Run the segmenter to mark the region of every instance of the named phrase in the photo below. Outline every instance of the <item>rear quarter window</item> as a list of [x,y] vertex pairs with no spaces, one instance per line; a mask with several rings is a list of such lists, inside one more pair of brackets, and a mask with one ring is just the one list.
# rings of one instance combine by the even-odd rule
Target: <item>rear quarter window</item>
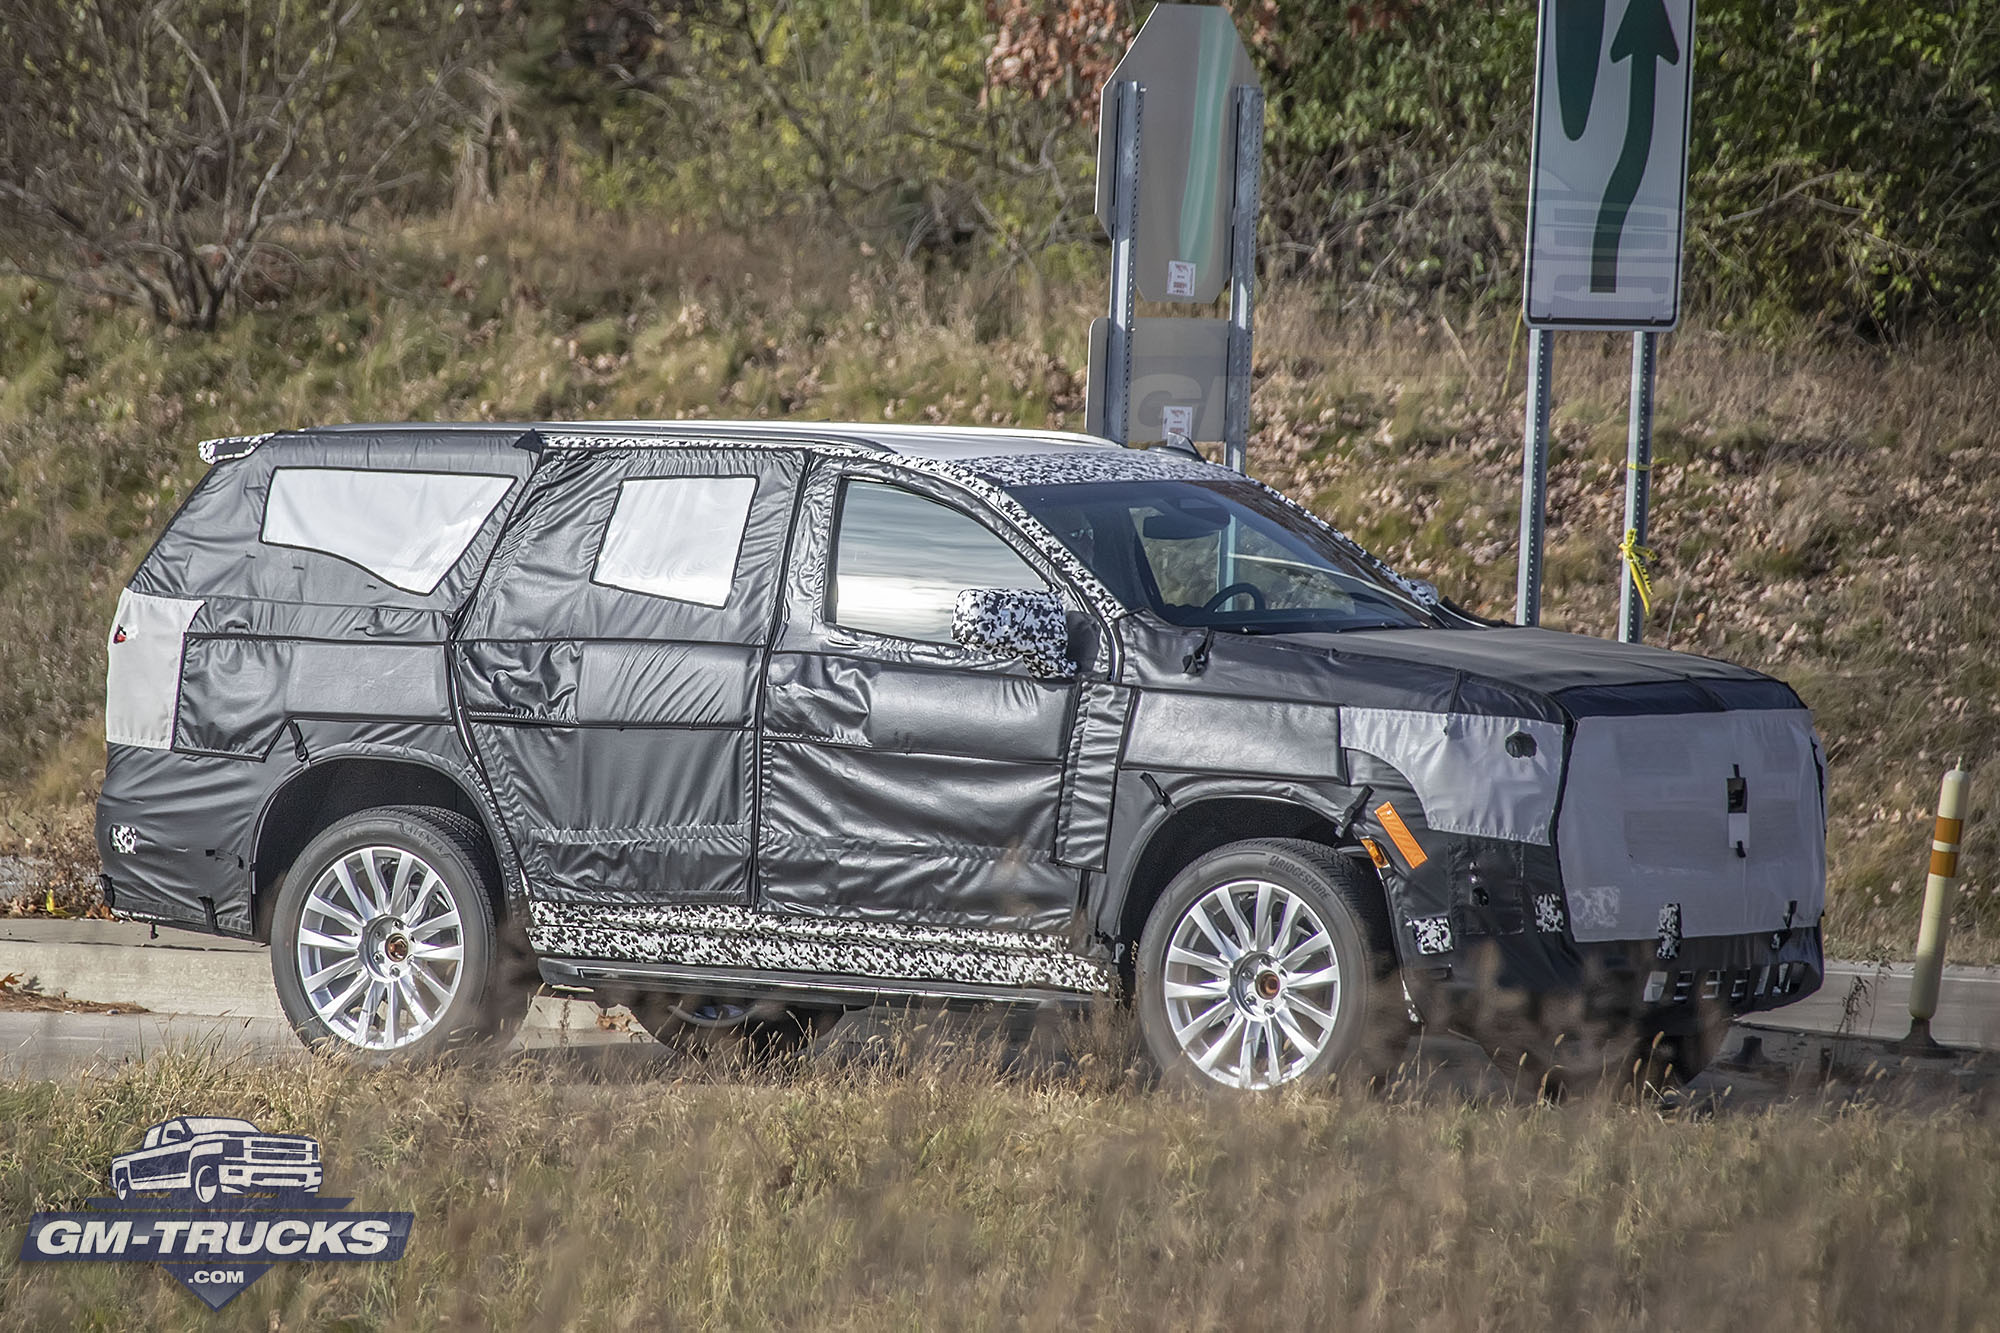
[[512,478],[498,475],[329,468],[277,468],[272,475],[259,538],[267,545],[322,552],[352,563],[402,591],[428,596],[460,559],[512,485]]

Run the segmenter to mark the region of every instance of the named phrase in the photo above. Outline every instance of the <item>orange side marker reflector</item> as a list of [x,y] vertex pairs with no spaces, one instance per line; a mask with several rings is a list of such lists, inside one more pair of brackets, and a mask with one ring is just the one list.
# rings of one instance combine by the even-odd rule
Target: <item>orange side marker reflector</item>
[[1390,802],[1384,802],[1374,812],[1412,870],[1426,863],[1428,857],[1411,832],[1409,828]]
[[1363,837],[1361,841],[1364,848],[1369,855],[1373,863],[1378,870],[1386,870],[1390,868],[1391,864],[1388,858],[1379,845],[1371,838]]

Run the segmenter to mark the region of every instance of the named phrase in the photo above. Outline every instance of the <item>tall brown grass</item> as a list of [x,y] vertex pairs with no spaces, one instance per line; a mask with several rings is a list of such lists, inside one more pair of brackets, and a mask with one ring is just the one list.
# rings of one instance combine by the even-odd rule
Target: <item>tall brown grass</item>
[[279,1266],[215,1317],[164,1275],[141,1266],[0,1264],[0,1326],[11,1328],[920,1329],[1582,1329],[1747,1327],[1792,1330],[1989,1327],[2000,1293],[2000,1125],[1964,1104],[1917,1116],[1846,1094],[1680,1113],[1595,1102],[1550,1108],[1524,1096],[1482,1101],[1418,1083],[1382,1093],[1340,1088],[1238,1102],[1175,1097],[1152,1089],[1126,1065],[1115,1032],[1075,1064],[1004,1071],[980,1042],[953,1054],[889,1043],[877,1059],[757,1067],[591,1064],[566,1054],[546,1063],[374,1072],[323,1062],[248,1065],[210,1050],[184,1049],[57,1083],[0,1082],[0,1218],[101,1195],[109,1158],[152,1122],[177,1113],[229,1114],[322,1138],[332,1192],[418,1216],[407,1257],[392,1265]]

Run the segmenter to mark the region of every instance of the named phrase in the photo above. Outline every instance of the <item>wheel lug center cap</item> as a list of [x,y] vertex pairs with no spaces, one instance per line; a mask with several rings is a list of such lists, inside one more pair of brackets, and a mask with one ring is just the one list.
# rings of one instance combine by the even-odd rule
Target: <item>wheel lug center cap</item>
[[400,933],[395,933],[388,936],[382,947],[384,955],[389,961],[400,964],[408,959],[410,952],[410,942],[406,936]]
[[1253,1018],[1261,1019],[1269,1017],[1278,1010],[1284,987],[1283,975],[1272,957],[1260,951],[1240,958],[1233,969],[1232,992],[1240,1009]]

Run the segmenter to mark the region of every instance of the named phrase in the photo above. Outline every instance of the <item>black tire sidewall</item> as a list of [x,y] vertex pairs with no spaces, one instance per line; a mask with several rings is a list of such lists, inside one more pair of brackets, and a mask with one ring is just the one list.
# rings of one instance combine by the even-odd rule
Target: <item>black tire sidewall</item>
[[1135,1005],[1148,1051],[1165,1079],[1180,1086],[1222,1093],[1241,1092],[1199,1070],[1179,1045],[1167,1013],[1163,986],[1166,953],[1177,925],[1193,903],[1214,888],[1233,880],[1263,879],[1280,885],[1306,899],[1328,932],[1342,976],[1333,1034],[1314,1060],[1284,1086],[1318,1082],[1355,1065],[1367,1065],[1371,1077],[1376,1071],[1375,1037],[1382,1027],[1383,989],[1380,962],[1366,941],[1365,926],[1318,866],[1273,847],[1231,845],[1201,857],[1176,876],[1149,913],[1135,963]]
[[747,1015],[739,1024],[711,1025],[688,1021],[671,1011],[676,1004],[703,998],[659,992],[626,997],[622,1001],[657,1042],[680,1055],[707,1055],[778,1056],[802,1050],[832,1025],[841,1010],[790,1005],[767,1015]]
[[[470,855],[440,824],[415,810],[389,809],[363,812],[335,823],[307,845],[286,877],[275,903],[270,938],[272,969],[279,1000],[293,1028],[308,1046],[374,1061],[435,1058],[484,1035],[488,1026],[498,940],[492,900],[491,872]],[[423,858],[443,882],[459,913],[464,954],[458,988],[438,1022],[418,1040],[388,1052],[353,1046],[322,1020],[306,995],[299,971],[297,943],[304,901],[321,873],[338,858],[370,845],[399,846]]]

